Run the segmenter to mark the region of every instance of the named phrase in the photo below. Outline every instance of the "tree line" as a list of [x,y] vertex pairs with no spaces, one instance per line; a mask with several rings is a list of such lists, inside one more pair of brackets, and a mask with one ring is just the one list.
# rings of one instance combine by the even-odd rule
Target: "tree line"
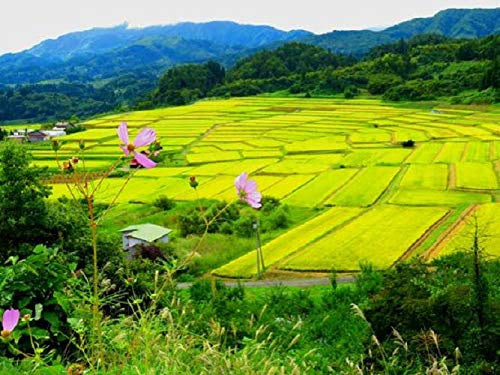
[[[161,79],[160,84],[147,101],[142,102],[142,107],[162,105],[181,104],[208,96],[244,96],[283,91],[287,94],[322,95],[344,94],[347,99],[364,92],[375,95],[382,95],[384,99],[393,101],[408,100],[429,100],[450,96],[454,102],[478,102],[491,103],[499,100],[500,74],[500,36],[491,36],[480,39],[458,40],[431,34],[417,36],[407,41],[403,40],[375,48],[360,61],[353,57],[334,54],[320,48],[296,42],[285,45],[273,51],[264,51],[239,61],[218,81],[212,81],[212,86],[199,86],[199,79],[188,71],[200,73],[200,66],[192,65],[171,68]],[[171,79],[179,75],[193,78],[182,80]]]

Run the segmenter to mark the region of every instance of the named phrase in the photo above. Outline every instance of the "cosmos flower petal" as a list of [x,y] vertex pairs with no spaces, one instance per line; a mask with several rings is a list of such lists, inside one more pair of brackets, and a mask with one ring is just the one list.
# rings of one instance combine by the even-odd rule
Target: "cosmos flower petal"
[[121,150],[123,151],[126,156],[129,156],[130,152],[126,146],[120,146]]
[[243,171],[235,180],[235,186],[238,193],[241,191],[239,190],[244,190],[247,183],[248,175],[248,173],[244,172]]
[[135,160],[142,166],[147,169],[155,167],[158,164],[156,163],[150,159],[145,155],[139,152],[135,151],[134,154]]
[[256,191],[255,192],[249,193],[247,197],[247,199],[259,204],[262,198],[262,196],[260,192]]
[[246,201],[251,207],[255,208],[259,208],[261,207],[261,203],[257,200],[255,200],[251,198],[247,198]]
[[137,135],[133,143],[135,147],[141,147],[146,146],[154,142],[156,138],[156,133],[154,129],[148,128],[143,128]]
[[3,329],[7,331],[12,332],[17,325],[20,317],[20,313],[19,310],[13,309],[9,309],[4,312],[2,322]]
[[118,128],[117,130],[118,136],[121,141],[124,145],[128,145],[129,143],[129,139],[127,123],[126,122],[122,122]]
[[249,194],[256,191],[257,189],[257,182],[254,180],[249,180],[246,185],[245,187],[245,191]]
[[252,207],[255,208],[261,208],[261,202],[262,197],[261,193],[257,190],[258,186],[256,180],[248,180],[248,175],[246,172],[242,172],[235,180],[235,186],[237,194],[240,200],[244,201]]

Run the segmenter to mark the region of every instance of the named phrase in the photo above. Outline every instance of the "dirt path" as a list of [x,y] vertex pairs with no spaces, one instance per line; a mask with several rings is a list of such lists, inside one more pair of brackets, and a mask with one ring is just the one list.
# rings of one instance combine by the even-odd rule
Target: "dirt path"
[[458,218],[455,222],[450,225],[437,239],[432,247],[424,254],[424,258],[428,260],[437,256],[444,246],[453,235],[464,225],[467,218],[475,212],[478,206],[477,204],[473,204],[465,210]]
[[393,264],[392,266],[401,262],[409,259],[418,249],[422,244],[424,242],[432,235],[432,233],[445,223],[448,218],[452,215],[453,211],[449,211],[445,214],[437,221],[425,231],[423,235],[418,238]]
[[[326,277],[320,278],[306,278],[283,280],[270,280],[248,281],[243,281],[239,283],[234,281],[224,281],[225,286],[230,287],[236,287],[241,284],[244,287],[272,287],[281,286],[296,287],[305,288],[314,286],[325,285],[330,285],[331,283],[330,279]],[[354,282],[354,277],[352,276],[343,277],[337,278],[337,283],[341,284]],[[187,289],[194,283],[190,282],[177,283],[177,289]]]

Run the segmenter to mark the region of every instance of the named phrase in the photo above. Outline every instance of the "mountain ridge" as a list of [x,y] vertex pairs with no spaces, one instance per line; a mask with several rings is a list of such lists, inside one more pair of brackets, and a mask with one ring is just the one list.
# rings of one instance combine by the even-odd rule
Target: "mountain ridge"
[[380,31],[364,30],[339,30],[317,35],[305,30],[284,31],[267,25],[244,25],[231,21],[214,21],[202,23],[185,22],[169,25],[131,28],[126,23],[110,28],[97,28],[69,33],[54,39],[48,39],[23,52],[0,55],[0,85],[11,85],[34,84],[47,82],[92,83],[130,73],[146,73],[157,76],[172,66],[191,63],[202,63],[213,59],[228,67],[241,58],[264,49],[275,49],[287,42],[298,41],[318,46],[333,52],[360,57],[375,47],[424,33],[437,33],[449,37],[476,37],[500,33],[500,8],[487,9],[450,9],[438,12],[433,17],[417,18],[394,25]]
[[393,25],[379,31],[367,30],[335,30],[329,33],[305,37],[302,41],[328,49],[334,52],[345,54],[362,55],[378,45],[395,42],[400,39],[408,39],[419,34],[434,33],[453,38],[477,38],[500,33],[500,8],[486,8],[464,9],[453,8],[440,11],[431,17],[416,18]]

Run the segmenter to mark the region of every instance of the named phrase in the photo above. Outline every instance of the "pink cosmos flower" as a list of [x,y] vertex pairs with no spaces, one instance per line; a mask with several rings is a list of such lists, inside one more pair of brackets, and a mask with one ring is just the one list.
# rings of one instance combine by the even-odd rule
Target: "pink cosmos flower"
[[145,168],[154,168],[157,164],[142,153],[137,151],[136,148],[147,146],[154,142],[156,138],[156,134],[154,129],[149,128],[145,128],[141,130],[132,143],[130,143],[129,138],[127,123],[123,121],[117,130],[119,138],[124,144],[120,147],[127,157],[132,152],[133,152],[135,160],[142,166]]
[[260,208],[261,204],[260,202],[262,197],[261,193],[257,189],[257,182],[254,180],[248,180],[248,175],[246,172],[242,172],[235,180],[235,185],[238,197],[249,205],[254,208]]
[[1,333],[1,336],[5,338],[9,336],[12,331],[14,330],[18,323],[19,322],[20,314],[19,310],[15,309],[10,309],[5,311],[3,315],[2,324],[3,329]]

